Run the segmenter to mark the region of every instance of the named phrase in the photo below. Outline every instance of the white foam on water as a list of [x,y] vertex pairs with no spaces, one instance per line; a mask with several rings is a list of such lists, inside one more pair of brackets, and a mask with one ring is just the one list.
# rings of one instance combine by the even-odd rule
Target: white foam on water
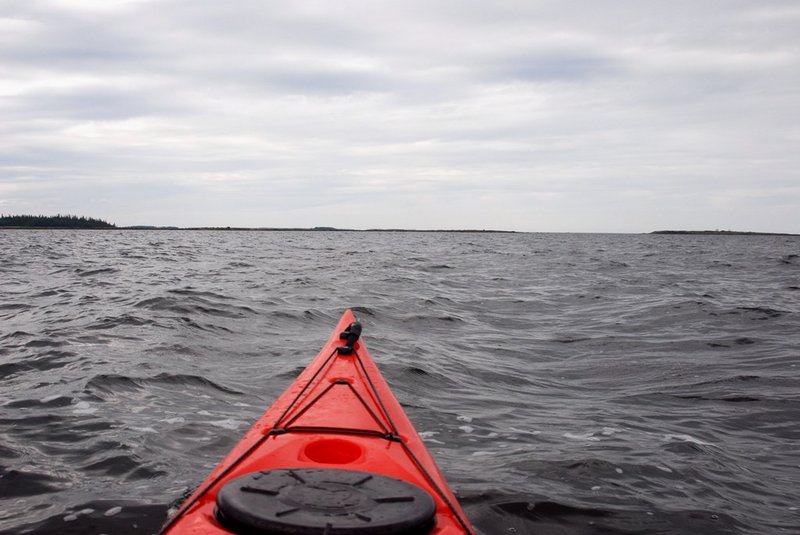
[[174,417],[165,419],[158,420],[162,422],[170,424],[185,423],[185,418],[180,416],[176,416],[178,417]]
[[427,443],[436,444],[445,444],[445,442],[433,438],[431,438],[441,433],[438,431],[424,431],[419,433],[420,438]]
[[91,407],[89,403],[85,401],[81,401],[74,405],[73,414],[86,415],[95,413],[99,409]]
[[595,437],[593,432],[590,432],[579,434],[567,432],[562,435],[566,438],[575,440],[590,441],[597,441],[601,440],[597,437]]
[[672,441],[677,440],[685,442],[693,443],[701,445],[714,445],[691,436],[687,434],[667,434],[663,436],[665,441]]
[[63,522],[71,522],[77,520],[80,515],[87,515],[93,513],[95,510],[91,508],[86,508],[81,510],[65,516],[63,518]]
[[113,516],[121,512],[123,508],[119,506],[115,506],[105,511],[104,516],[108,517]]
[[205,422],[213,426],[223,428],[223,429],[234,430],[238,429],[246,423],[240,420],[228,419],[207,422]]
[[524,434],[537,435],[541,434],[541,431],[537,430],[525,430],[513,427],[509,427],[507,431],[518,434]]

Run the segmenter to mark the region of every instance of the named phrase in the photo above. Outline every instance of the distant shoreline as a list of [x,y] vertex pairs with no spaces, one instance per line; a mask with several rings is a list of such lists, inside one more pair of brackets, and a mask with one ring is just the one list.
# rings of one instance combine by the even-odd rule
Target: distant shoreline
[[[141,225],[117,226],[104,220],[70,215],[45,216],[23,215],[12,216],[0,215],[0,229],[23,230],[144,230],[171,231],[228,231],[251,232],[374,232],[397,233],[477,233],[500,234],[529,234],[529,232],[489,229],[419,229],[385,228],[353,229],[328,226],[302,227],[242,227],[220,226],[194,226],[190,227]],[[658,230],[647,233],[620,233],[624,234],[679,235],[747,236],[800,236],[800,234],[767,232],[717,230]],[[590,232],[581,232],[577,234],[593,234]],[[602,231],[594,234],[610,234]],[[575,232],[568,232],[565,234],[575,234]]]
[[23,214],[21,215],[0,215],[0,229],[37,230],[75,229],[82,230],[180,230],[203,231],[274,231],[282,232],[286,231],[361,232],[452,232],[475,233],[517,233],[512,231],[485,229],[458,229],[454,230],[438,229],[340,229],[329,226],[318,226],[309,228],[291,227],[233,227],[229,226],[195,227],[162,226],[148,225],[132,225],[120,227],[103,220],[84,216],[66,215],[58,215],[54,216]]
[[188,227],[162,226],[153,226],[101,227],[39,226],[6,226],[0,225],[0,229],[17,230],[104,230],[108,231],[135,230],[180,231],[236,231],[259,232],[375,232],[416,233],[491,233],[518,234],[523,232],[516,231],[483,229],[378,229],[343,229],[328,227],[314,227],[310,228],[294,227]]
[[[204,231],[227,232],[345,232],[372,233],[462,233],[505,234],[536,234],[540,232],[515,231],[483,229],[400,229],[396,228],[352,229],[343,229],[328,227],[314,227],[310,228],[298,227],[187,227],[165,226],[145,226],[141,225],[121,227],[114,226],[104,227],[85,226],[81,227],[59,226],[36,226],[4,225],[0,224],[0,230],[69,230],[92,231]],[[545,234],[617,234],[646,235],[743,236],[800,236],[800,234],[743,231],[701,230],[660,230],[649,232],[614,233],[602,232],[595,233],[589,232],[541,232]]]
[[739,235],[772,236],[800,236],[800,234],[763,232],[740,231],[718,230],[661,230],[651,232],[651,234],[672,235]]

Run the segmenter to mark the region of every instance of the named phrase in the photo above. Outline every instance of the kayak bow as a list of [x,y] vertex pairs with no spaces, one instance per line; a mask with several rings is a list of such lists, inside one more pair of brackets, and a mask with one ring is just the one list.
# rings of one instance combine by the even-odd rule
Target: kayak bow
[[264,414],[163,527],[161,534],[224,534],[228,533],[318,535],[427,534],[434,535],[475,534],[449,486],[359,337],[362,330],[351,311],[346,310],[329,340],[311,363]]

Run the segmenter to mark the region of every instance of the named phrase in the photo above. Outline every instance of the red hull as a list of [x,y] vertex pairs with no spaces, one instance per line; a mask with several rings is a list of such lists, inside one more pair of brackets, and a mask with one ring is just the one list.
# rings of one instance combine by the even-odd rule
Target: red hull
[[342,316],[333,334],[318,355],[245,435],[165,526],[162,534],[230,534],[214,515],[218,493],[225,484],[238,477],[258,471],[292,468],[299,469],[329,469],[367,472],[407,482],[427,491],[435,503],[435,523],[430,535],[475,534],[456,499],[416,431],[369,354],[363,341],[356,340],[352,354],[340,354],[339,348],[347,344],[339,335],[357,320],[348,309]]

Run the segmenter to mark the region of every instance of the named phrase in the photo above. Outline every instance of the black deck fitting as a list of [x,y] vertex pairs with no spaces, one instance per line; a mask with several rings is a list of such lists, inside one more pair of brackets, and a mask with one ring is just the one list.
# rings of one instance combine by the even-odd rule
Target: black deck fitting
[[362,332],[362,325],[357,321],[352,323],[341,333],[339,337],[341,340],[345,340],[345,345],[338,348],[339,354],[345,355],[349,355],[353,353],[354,345],[359,338]]

